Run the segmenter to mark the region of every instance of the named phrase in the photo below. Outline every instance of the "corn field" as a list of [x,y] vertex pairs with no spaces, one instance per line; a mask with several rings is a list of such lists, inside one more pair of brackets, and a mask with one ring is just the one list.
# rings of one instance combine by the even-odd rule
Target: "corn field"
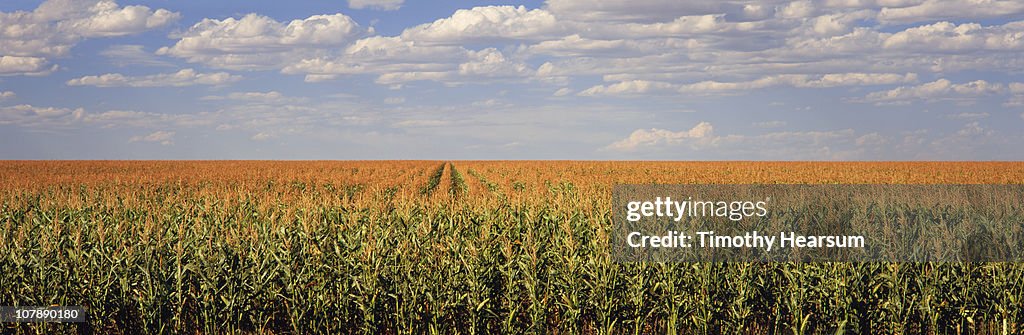
[[70,333],[445,334],[542,333],[619,334],[770,334],[913,333],[1024,334],[1024,264],[1009,263],[616,263],[609,254],[608,239],[611,223],[611,187],[617,183],[710,184],[788,183],[809,184],[867,183],[890,184],[1024,184],[1024,163],[972,162],[929,163],[689,162],[370,161],[362,162],[112,162],[0,161],[0,306],[84,306],[89,316],[86,323],[0,323],[3,333],[51,334]]

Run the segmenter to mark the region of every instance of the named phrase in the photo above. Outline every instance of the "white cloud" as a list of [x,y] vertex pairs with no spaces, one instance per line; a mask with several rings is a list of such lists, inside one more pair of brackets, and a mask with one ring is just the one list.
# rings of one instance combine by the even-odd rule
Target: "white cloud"
[[[145,6],[120,6],[113,0],[49,0],[42,3],[33,11],[0,12],[0,56],[5,58],[4,64],[0,66],[0,74],[16,74],[39,75],[50,73],[56,68],[47,66],[50,57],[66,56],[72,47],[84,39],[94,37],[106,37],[130,35],[166,26],[180,18],[180,14],[163,9],[153,10]],[[18,56],[22,59],[11,59]],[[20,64],[15,67],[12,63]]]
[[814,4],[808,0],[801,0],[799,1],[794,1],[778,8],[776,12],[776,17],[787,19],[801,19],[811,17],[816,11]]
[[760,78],[752,81],[730,82],[706,81],[682,86],[678,89],[683,92],[689,92],[704,93],[743,90],[747,90],[764,88],[784,84],[795,85],[799,83],[807,81],[807,76],[803,75],[777,75]]
[[882,135],[881,135],[876,132],[866,134],[859,137],[855,140],[855,144],[860,147],[861,146],[879,146],[888,143],[888,139]]
[[545,7],[558,16],[577,20],[594,21],[664,21],[687,15],[715,14],[724,12],[722,7],[729,4],[729,1],[707,0],[678,1],[674,0],[608,0],[602,1],[580,0],[548,0]]
[[677,144],[686,141],[691,141],[711,137],[713,130],[713,126],[707,122],[701,122],[689,130],[675,132],[663,129],[652,128],[650,129],[638,129],[633,132],[626,138],[608,145],[606,149],[621,151],[631,151],[643,146],[650,146],[662,144]]
[[778,132],[749,137],[759,140],[768,140],[774,143],[785,143],[806,142],[817,145],[822,144],[827,144],[829,140],[844,138],[852,138],[855,134],[854,130],[850,129],[842,129],[844,130],[826,131],[794,131]]
[[357,74],[379,74],[378,83],[399,83],[405,80],[439,80],[450,77],[457,69],[457,64],[470,60],[470,52],[464,48],[452,46],[424,46],[396,37],[375,37],[361,39],[346,47],[341,55],[309,58],[291,64],[285,67],[282,72],[292,74],[307,74],[307,81],[333,79],[338,75]]
[[155,128],[163,126],[180,126],[201,125],[207,122],[198,118],[208,116],[201,114],[197,115],[193,114],[165,114],[124,110],[110,110],[105,112],[95,113],[88,113],[80,120],[85,124],[94,125],[103,128],[116,128],[120,127],[129,128]]
[[169,67],[174,65],[169,62],[160,59],[150,52],[145,50],[143,45],[113,45],[100,52],[100,55],[107,57],[113,63],[119,66],[126,66],[135,65],[159,67]]
[[1013,95],[1007,101],[1003,103],[1003,106],[1008,107],[1017,107],[1024,106],[1024,83],[1017,82],[1013,82],[1008,84],[1009,92]]
[[986,112],[964,112],[961,113],[949,115],[949,118],[954,119],[981,119],[986,118],[990,116],[990,114]]
[[833,74],[828,74],[824,75],[819,78],[796,84],[797,87],[824,87],[855,86],[887,85],[894,84],[916,82],[918,78],[917,74],[913,73],[900,74],[886,73],[837,73]]
[[375,81],[375,83],[383,85],[393,85],[416,81],[445,81],[452,78],[452,72],[436,71],[408,71],[406,72],[393,72],[381,74]]
[[831,37],[850,33],[856,28],[860,26],[867,20],[873,19],[877,12],[873,10],[863,9],[865,10],[839,11],[829,11],[806,17],[764,21],[762,29],[767,28],[779,31],[788,27],[792,27],[788,34],[793,36],[814,37]]
[[510,104],[497,99],[485,99],[487,100],[476,101],[470,104],[472,105],[470,106],[479,107],[493,108],[500,107],[504,107],[506,108],[514,106],[513,104]]
[[776,128],[783,127],[787,125],[787,122],[778,120],[772,120],[774,121],[755,122],[752,126],[759,128]]
[[258,14],[249,14],[240,18],[214,19],[204,19],[179,35],[179,39],[173,46],[160,48],[156,54],[183,58],[190,62],[201,63],[215,67],[234,69],[268,69],[280,67],[285,63],[311,54],[318,49],[345,45],[364,33],[357,23],[344,14],[322,15],[314,15],[304,19],[291,21],[286,24]]
[[487,77],[520,77],[532,75],[533,71],[529,66],[521,62],[516,62],[506,58],[501,52],[493,48],[489,48],[478,52],[474,52],[471,61],[460,64],[458,71],[460,75],[464,76]]
[[167,131],[159,130],[144,136],[135,136],[130,139],[129,142],[154,142],[159,143],[162,145],[172,145],[174,137],[176,133],[172,131]]
[[640,56],[654,53],[672,51],[679,52],[685,50],[694,50],[702,47],[701,42],[693,38],[669,38],[635,39],[630,38],[620,39],[594,39],[581,37],[578,33],[558,39],[546,40],[529,46],[521,53],[530,56],[587,57],[599,56],[605,58],[628,56]]
[[966,137],[984,135],[991,135],[993,131],[981,127],[979,122],[975,121],[965,124],[964,128],[963,128],[957,132],[957,136]]
[[1,92],[0,93],[0,101],[2,101],[15,98],[16,96],[16,94],[14,92],[10,91],[3,91]]
[[384,103],[393,105],[396,104],[402,104],[407,100],[403,97],[391,97],[384,99]]
[[682,16],[668,22],[607,24],[578,29],[590,35],[594,35],[604,38],[638,38],[661,37],[706,37],[707,34],[749,31],[763,27],[757,22],[727,22],[723,15],[708,15]]
[[633,95],[660,92],[669,92],[676,88],[676,85],[665,82],[642,80],[632,80],[630,81],[625,81],[610,85],[597,85],[582,91],[576,95],[583,96],[621,95]]
[[130,35],[165,26],[178,20],[182,15],[163,9],[152,10],[148,7],[135,5],[131,6],[120,7],[113,1],[100,1],[88,9],[88,16],[58,22],[58,29],[63,31],[74,32],[86,37],[105,37]]
[[914,86],[901,86],[891,90],[870,93],[862,101],[889,104],[899,104],[908,103],[914,100],[923,100],[930,101],[946,99],[965,98],[972,98],[980,96],[999,93],[1004,90],[1003,85],[998,83],[991,83],[984,80],[978,80],[961,84],[955,84],[946,79],[939,79],[935,81]]
[[403,4],[405,0],[348,0],[349,7],[355,9],[375,9],[388,11],[393,10],[398,10]]
[[426,46],[398,37],[381,37],[377,36],[358,40],[344,50],[345,59],[362,63],[379,63],[383,65],[398,63],[408,63],[408,64],[441,62],[446,64],[467,59],[469,51],[461,47],[449,46]]
[[82,119],[85,115],[84,109],[80,108],[75,109],[51,107],[39,107],[25,104],[13,106],[0,107],[0,125],[16,124],[22,126],[28,126],[65,125],[77,120]]
[[264,141],[276,138],[277,136],[271,133],[267,132],[259,132],[251,137],[250,139],[256,141]]
[[1008,16],[1024,13],[1024,3],[1014,0],[927,0],[913,6],[886,8],[882,8],[878,16],[879,21],[887,23],[907,23],[934,20],[976,18],[986,18]]
[[410,120],[403,120],[395,123],[391,126],[398,128],[411,128],[432,127],[436,127],[449,126],[453,122],[445,120],[423,119],[412,119]]
[[665,82],[641,80],[625,81],[607,86],[599,85],[590,88],[578,94],[582,96],[615,95],[630,95],[656,93],[711,93],[758,89],[776,86],[788,86],[802,88],[825,88],[845,86],[865,86],[915,82],[918,75],[911,73],[903,74],[881,73],[836,73],[817,76],[794,74],[787,74],[768,76],[750,81],[727,82],[709,81],[681,85]]
[[1011,93],[1016,94],[1024,94],[1024,83],[1017,82],[1013,82],[1008,84],[1008,87]]
[[873,8],[890,7],[895,8],[913,6],[924,2],[926,0],[826,0],[821,3],[826,7],[833,8]]
[[1024,49],[1024,38],[1021,37],[1024,32],[1024,21],[1008,23],[1000,26],[985,26],[975,23],[966,23],[958,25],[948,22],[942,22],[910,28],[890,35],[885,38],[882,46],[887,49],[903,49],[921,51],[966,51],[987,50],[1019,50]]
[[409,28],[402,32],[401,38],[410,41],[445,44],[460,44],[470,42],[500,39],[523,40],[534,40],[553,37],[566,30],[552,14],[542,9],[527,10],[524,6],[485,6],[457,10],[451,17],[439,19],[433,22]]
[[0,56],[0,76],[19,75],[45,75],[57,70],[57,65],[49,66],[48,62],[46,58],[38,57],[8,56]]
[[127,76],[117,73],[111,73],[95,76],[87,76],[67,81],[66,85],[73,86],[121,87],[177,87],[197,85],[224,85],[235,82],[241,79],[241,76],[229,74],[225,72],[205,73],[201,73],[191,69],[184,69],[174,73],[167,73],[133,77]]
[[1017,107],[1024,106],[1024,95],[1015,95],[1011,97],[1007,101],[1003,103],[1003,106],[1008,107]]
[[707,81],[679,87],[682,92],[704,92],[727,91],[757,89],[783,85],[801,88],[825,88],[845,86],[866,86],[913,82],[917,80],[916,74],[868,73],[835,73],[818,76],[800,75],[777,75],[764,77],[753,81],[737,82],[725,82]]
[[337,79],[340,75],[330,74],[306,74],[304,77],[304,81],[308,83],[315,83],[319,82],[332,81]]
[[[911,27],[893,32],[885,32],[882,27],[856,27],[847,33],[840,35],[821,37],[816,34],[804,34],[786,39],[784,45],[752,53],[736,51],[734,60],[728,53],[719,53],[715,69],[721,71],[777,71],[782,68],[793,66],[809,71],[813,68],[835,71],[841,69],[871,72],[936,72],[949,73],[965,71],[1010,71],[1021,68],[1024,58],[1008,52],[1024,50],[1024,21],[1014,21],[999,25],[984,26],[976,23],[955,24],[947,22],[941,22]],[[750,63],[739,57],[758,59],[763,61]]]
[[298,97],[290,97],[276,91],[269,91],[267,92],[233,92],[223,96],[219,96],[215,95],[202,97],[201,100],[209,101],[232,100],[230,101],[245,102],[267,104],[284,104],[299,103],[307,101],[307,99]]
[[553,96],[560,97],[569,95],[573,93],[574,91],[573,89],[566,87],[564,87],[559,89],[553,93]]
[[230,93],[227,97],[228,99],[237,100],[263,100],[276,101],[282,99],[284,95],[276,91],[270,91],[268,92],[236,92]]
[[462,47],[441,45],[425,45],[397,37],[386,37],[376,36],[358,40],[345,48],[342,54],[338,55],[303,59],[285,67],[281,72],[292,74],[305,74],[308,82],[337,79],[341,75],[364,74],[378,74],[376,83],[384,85],[398,85],[408,82],[425,80],[456,84],[464,81],[489,80],[496,78],[527,78],[536,72],[525,63],[511,59],[496,49],[488,48],[478,51],[468,50]]
[[[429,80],[452,86],[474,81],[532,81],[565,86],[574,78],[592,75],[603,77],[605,91],[644,95],[642,84],[636,86],[638,94],[614,82],[646,81],[666,83],[685,93],[725,92],[776,86],[802,87],[832,87],[903,84],[915,82],[919,71],[948,72],[1024,66],[1024,56],[1014,65],[1013,57],[991,53],[1021,48],[1017,33],[1024,31],[1024,25],[1013,22],[992,26],[934,23],[893,31],[873,21],[880,9],[915,6],[915,1],[893,0],[870,1],[848,0],[753,3],[746,1],[720,1],[614,0],[610,1],[550,0],[542,8],[530,9],[524,6],[483,6],[457,10],[452,15],[424,24],[406,28],[399,36],[376,36],[347,19],[353,29],[330,35],[345,37],[311,44],[282,43],[285,27],[312,19],[279,22],[254,14],[222,20],[205,20],[181,34],[175,45],[157,51],[210,66],[233,69],[278,69],[287,74],[304,75],[307,82],[322,82],[359,74],[376,75],[376,83],[397,87],[410,81]],[[584,94],[600,94],[601,84]],[[993,51],[975,55],[975,48]]]
[[858,137],[853,129],[825,131],[794,131],[774,132],[757,135],[714,135],[710,123],[702,122],[690,130],[675,132],[662,129],[639,129],[634,131],[626,138],[602,148],[603,151],[650,153],[658,153],[662,157],[685,157],[686,150],[706,158],[709,154],[715,157],[720,152],[729,152],[725,157],[741,157],[763,159],[777,159],[782,156],[788,159],[849,159],[863,152],[860,146],[876,146],[888,141],[877,134],[869,134]]

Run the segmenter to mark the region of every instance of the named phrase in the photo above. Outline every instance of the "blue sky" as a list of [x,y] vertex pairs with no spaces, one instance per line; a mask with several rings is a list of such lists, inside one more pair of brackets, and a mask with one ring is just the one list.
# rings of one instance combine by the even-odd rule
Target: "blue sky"
[[6,1],[0,5],[0,159],[647,159],[670,160],[1022,160],[1024,150],[1024,2],[985,0],[668,1],[648,0],[497,2],[376,0],[325,1]]

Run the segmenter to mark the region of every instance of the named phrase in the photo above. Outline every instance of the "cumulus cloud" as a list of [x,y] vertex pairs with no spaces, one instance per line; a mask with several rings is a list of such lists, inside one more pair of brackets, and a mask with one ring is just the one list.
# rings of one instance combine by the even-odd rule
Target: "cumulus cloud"
[[866,134],[859,137],[855,140],[855,144],[860,147],[861,146],[876,146],[883,145],[888,143],[888,139],[882,135],[876,132]]
[[307,58],[289,65],[282,70],[284,73],[303,74],[319,76],[332,76],[327,78],[335,78],[336,75],[372,73],[384,75],[389,74],[393,76],[418,76],[430,76],[426,73],[435,73],[440,74],[455,70],[458,64],[469,60],[469,51],[461,47],[449,46],[424,46],[396,37],[375,37],[361,39],[346,47],[341,55]]
[[398,128],[414,128],[433,127],[437,127],[448,126],[454,123],[451,121],[445,120],[423,119],[413,119],[409,120],[403,120],[395,123],[391,126]]
[[165,26],[180,19],[180,14],[163,9],[152,10],[148,7],[136,5],[121,7],[114,1],[99,1],[87,10],[88,15],[83,15],[71,19],[58,22],[58,29],[65,31],[77,33],[84,37],[105,37],[120,36],[138,33],[148,30]]
[[1011,93],[1018,94],[1024,94],[1024,83],[1017,82],[1013,82],[1008,84],[1008,87]]
[[783,85],[804,88],[825,88],[843,86],[861,86],[912,82],[916,80],[916,75],[912,74],[870,73],[838,73],[815,76],[790,74],[767,76],[751,81],[729,82],[706,81],[682,86],[678,89],[683,92],[715,92],[757,89]]
[[577,20],[592,21],[664,21],[687,15],[715,14],[724,12],[724,6],[729,5],[729,1],[709,0],[678,1],[668,0],[613,0],[599,1],[577,0],[549,0],[545,2],[547,9],[560,16]]
[[56,65],[50,65],[46,58],[38,57],[8,56],[0,56],[0,76],[21,75],[46,75],[58,69]]
[[[801,37],[789,39],[784,46],[760,52],[758,55],[777,62],[785,62],[807,66],[819,66],[869,69],[873,71],[954,72],[982,69],[996,71],[1003,71],[1018,68],[1024,60],[1010,52],[1024,50],[1024,22],[1018,21],[997,25],[986,26],[975,23],[954,24],[949,22],[940,22],[911,27],[893,32],[884,32],[877,28],[859,27],[846,34],[826,37]],[[760,70],[766,70],[765,66],[759,66]]]
[[8,91],[3,91],[1,92],[0,93],[0,101],[9,100],[7,99],[12,99],[17,96],[16,95],[14,92]]
[[88,112],[83,108],[49,107],[22,104],[20,105],[0,107],[0,125],[13,125],[30,128],[65,129],[88,127],[96,127],[105,129],[118,128],[128,128],[141,129],[163,127],[185,127],[209,125],[214,115],[207,113],[178,113],[170,114],[124,110],[109,110],[101,112]]
[[580,92],[576,95],[584,96],[619,95],[629,95],[644,94],[656,92],[669,92],[674,90],[678,86],[665,82],[642,80],[631,80],[609,85],[597,85]]
[[1024,106],[1024,83],[1014,82],[1008,84],[1009,92],[1013,95],[1002,105],[1008,107],[1017,107]]
[[402,32],[401,37],[406,40],[412,40],[431,43],[450,44],[459,44],[476,41],[500,39],[507,40],[533,40],[554,37],[566,29],[559,22],[554,15],[542,9],[527,10],[524,6],[485,6],[468,9],[460,9],[448,18],[439,19],[433,22],[409,28]]
[[129,142],[150,142],[159,143],[162,145],[172,145],[174,137],[176,133],[172,131],[167,131],[161,130],[142,136],[135,136],[130,139]]
[[946,79],[939,79],[935,81],[914,86],[901,86],[891,90],[875,92],[868,94],[862,101],[886,104],[899,104],[908,103],[914,100],[922,100],[931,101],[944,99],[965,98],[972,98],[980,96],[1000,93],[1004,91],[1004,85],[997,83],[993,83],[983,80],[978,80],[960,84],[955,84]]
[[490,77],[520,77],[532,75],[533,69],[524,63],[515,61],[508,59],[499,51],[493,48],[489,48],[472,54],[470,61],[459,65],[458,71],[460,75],[467,76]]
[[986,112],[965,112],[949,115],[949,118],[954,119],[965,119],[969,120],[976,119],[981,119],[986,118],[990,116],[990,114]]
[[582,57],[598,55],[606,57],[641,55],[668,50],[677,50],[696,49],[702,46],[698,40],[690,38],[684,39],[676,38],[654,39],[599,39],[585,38],[578,34],[573,34],[559,39],[547,40],[529,46],[521,52],[526,55],[569,57]]
[[886,73],[835,73],[833,74],[827,74],[817,78],[797,83],[795,86],[800,87],[827,87],[884,85],[916,82],[918,77],[913,73],[900,74]]
[[802,0],[798,1],[794,1],[778,7],[776,14],[777,17],[788,19],[801,19],[810,17],[816,13],[816,9],[813,3],[808,0]]
[[440,81],[448,83],[498,78],[521,78],[531,76],[535,71],[525,63],[510,58],[494,48],[488,48],[478,51],[473,51],[457,46],[435,45],[424,45],[398,37],[388,37],[376,36],[358,40],[346,47],[340,55],[309,58],[299,61],[285,67],[281,72],[293,74],[306,74],[306,81],[319,81],[336,79],[341,75],[366,74],[378,74],[376,83],[386,85],[397,85],[413,81]]
[[1013,22],[998,26],[985,26],[975,23],[954,24],[949,22],[939,22],[932,24],[910,28],[890,35],[884,39],[883,47],[887,49],[936,50],[945,51],[1004,50],[1019,50],[1024,49],[1024,38],[1020,38],[1024,31],[1024,22]]
[[980,126],[980,124],[977,120],[972,122],[968,123],[961,129],[957,133],[958,136],[965,137],[987,135],[993,134],[993,130],[988,130]]
[[135,65],[157,67],[169,67],[174,65],[171,63],[160,59],[152,53],[148,51],[141,45],[113,45],[100,52],[101,55],[111,60],[111,62],[119,66],[128,66]]
[[41,107],[25,104],[5,107],[0,107],[0,125],[7,125],[14,124],[27,127],[42,126],[65,125],[81,119],[85,116],[85,111],[81,108],[74,109],[53,107]]
[[399,104],[403,104],[406,100],[405,98],[401,97],[390,97],[385,99],[384,98],[384,103],[394,105]]
[[233,92],[223,96],[205,96],[201,98],[201,100],[210,101],[218,101],[225,100],[256,103],[271,104],[285,104],[305,102],[308,99],[297,97],[290,97],[276,91],[269,91],[267,92]]
[[606,149],[621,151],[630,151],[635,150],[639,147],[663,144],[677,144],[686,141],[691,141],[711,137],[713,130],[713,126],[707,122],[700,122],[691,129],[682,131],[675,132],[668,130],[655,128],[647,129],[638,129],[634,131],[626,138],[608,145]]
[[344,45],[367,32],[349,17],[341,13],[330,15],[314,15],[304,19],[293,20],[287,23],[279,22],[269,17],[256,14],[249,14],[240,18],[214,19],[205,19],[176,36],[179,40],[172,46],[158,49],[157,54],[183,58],[190,62],[200,63],[215,67],[231,69],[266,69],[277,68],[285,62],[311,54],[314,50]]
[[48,66],[49,58],[66,56],[72,47],[84,39],[95,37],[110,37],[136,34],[152,29],[164,27],[180,19],[180,14],[163,9],[154,10],[145,6],[134,5],[122,7],[112,0],[47,0],[33,11],[0,12],[0,22],[5,29],[0,29],[0,57],[4,57],[0,65],[0,74],[18,74],[39,75],[51,72],[56,68]]
[[776,128],[783,127],[787,125],[787,122],[779,120],[774,120],[772,121],[755,122],[752,126],[759,128]]
[[276,138],[277,136],[274,134],[267,132],[259,132],[250,137],[251,140],[258,141],[264,141]]
[[712,93],[759,89],[776,86],[788,86],[802,88],[825,88],[845,86],[867,86],[915,82],[917,78],[916,74],[911,73],[903,74],[881,73],[836,73],[816,76],[796,74],[788,74],[768,76],[749,81],[728,82],[706,81],[689,84],[674,84],[667,82],[640,80],[625,81],[610,85],[597,85],[581,92],[577,95],[586,96],[613,95],[630,95],[656,93]]
[[[306,82],[330,81],[356,74],[376,74],[375,83],[397,87],[408,81],[426,80],[455,85],[474,80],[534,80],[563,86],[579,76],[603,76],[605,92],[632,94],[661,93],[660,84],[645,88],[643,82],[667,83],[680,92],[701,94],[776,86],[807,87],[831,87],[904,84],[914,82],[919,71],[942,72],[1024,66],[1024,56],[1014,65],[1012,58],[993,53],[1021,49],[1023,25],[1016,21],[990,26],[968,23],[933,22],[893,31],[875,21],[882,10],[927,6],[928,0],[839,0],[754,3],[747,1],[670,1],[666,0],[608,1],[549,0],[540,8],[530,9],[524,6],[482,6],[456,10],[450,16],[407,28],[396,36],[375,36],[343,14],[317,15],[285,23],[255,14],[221,20],[207,19],[174,36],[177,42],[156,52],[213,67],[232,69],[272,69],[305,77]],[[580,95],[602,95],[600,84]],[[349,3],[360,8],[372,8],[371,1]],[[977,49],[990,51],[978,55]]]
[[116,73],[111,73],[100,75],[86,76],[70,80],[65,83],[70,86],[124,87],[177,87],[199,85],[223,85],[235,82],[241,80],[241,76],[229,74],[225,72],[205,73],[201,73],[191,69],[184,69],[174,73],[166,73],[134,77]]
[[390,11],[391,10],[398,10],[403,4],[405,0],[348,0],[349,7],[355,9],[374,9]]
[[637,129],[626,138],[606,146],[601,150],[622,153],[657,153],[669,155],[663,157],[677,157],[681,154],[694,153],[705,155],[710,152],[729,152],[729,157],[757,157],[761,159],[777,159],[782,156],[791,159],[849,159],[864,152],[866,147],[874,149],[888,142],[884,136],[874,133],[858,136],[853,129],[818,131],[784,131],[753,135],[741,135],[737,134],[721,135],[712,134],[712,125],[706,122],[702,122],[689,130],[675,132],[662,129]]
[[1024,13],[1024,3],[1012,0],[926,0],[911,6],[888,7],[882,8],[878,15],[878,20],[887,23],[907,23],[934,20],[940,20],[962,18],[986,18],[1006,16]]
[[746,32],[765,27],[760,22],[730,22],[725,20],[724,15],[719,14],[715,15],[707,15],[683,16],[668,22],[642,23],[611,23],[578,29],[588,35],[595,35],[604,38],[641,38],[664,37],[701,37],[710,34],[718,34],[736,32]]

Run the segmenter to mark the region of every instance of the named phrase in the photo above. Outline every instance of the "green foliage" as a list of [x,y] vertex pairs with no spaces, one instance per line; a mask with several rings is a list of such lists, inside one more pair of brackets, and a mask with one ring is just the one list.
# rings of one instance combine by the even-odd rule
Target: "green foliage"
[[[170,183],[152,186],[152,192],[133,195],[99,187],[12,195],[1,200],[0,223],[0,305],[82,305],[90,313],[87,324],[2,324],[0,330],[17,333],[283,333],[462,334],[523,333],[645,334],[656,333],[834,334],[965,333],[1024,333],[1024,315],[1020,307],[1024,297],[1024,266],[1011,263],[615,263],[609,253],[610,209],[564,202],[580,201],[573,183],[548,183],[546,191],[559,199],[478,207],[422,202],[406,206],[388,207],[346,202],[343,206],[305,205],[272,192],[266,197],[241,192],[228,200],[204,193],[200,187]],[[465,183],[455,167],[450,165],[452,189],[465,190]],[[304,185],[305,192],[349,192],[341,189]],[[393,188],[361,193],[365,196],[394,197]],[[440,166],[427,181],[431,189],[440,184]],[[299,184],[273,186],[292,190]]]

